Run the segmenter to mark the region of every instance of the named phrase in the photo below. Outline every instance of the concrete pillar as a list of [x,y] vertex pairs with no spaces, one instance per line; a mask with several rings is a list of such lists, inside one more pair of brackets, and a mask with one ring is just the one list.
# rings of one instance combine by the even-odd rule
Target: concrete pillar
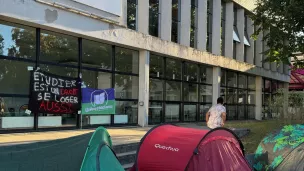
[[[267,45],[267,41],[264,41],[263,44],[263,52],[267,51],[268,49],[269,51],[269,47]],[[264,68],[269,70],[270,68],[270,63],[268,62],[264,62],[263,65]],[[264,37],[270,32],[268,31],[264,31]],[[263,59],[264,61],[267,57],[266,53],[264,56],[263,54]]]
[[161,0],[159,1],[160,5],[160,23],[159,27],[160,38],[167,41],[171,41],[171,37],[172,21],[172,0]]
[[149,34],[149,0],[140,0],[138,1],[137,16],[137,31],[138,31],[145,34]]
[[122,1],[122,16],[120,18],[120,24],[123,25],[127,26],[127,1]]
[[202,51],[206,51],[207,29],[207,0],[198,0],[198,4],[197,17],[198,17],[197,24],[197,49]]
[[247,16],[246,15],[247,19],[247,23],[246,28],[247,26],[246,30],[247,28],[247,35],[249,40],[248,40],[250,44],[250,47],[247,48],[247,63],[254,64],[254,40],[250,38],[253,33],[254,33],[254,30],[253,21]]
[[212,48],[212,54],[217,55],[221,55],[221,45],[220,40],[221,42],[221,36],[220,32],[221,28],[221,0],[213,0],[212,3],[212,40],[211,38],[212,42],[211,46]]
[[148,118],[149,98],[149,67],[150,55],[149,51],[143,50],[142,49],[139,53],[139,90],[138,88],[139,93],[139,97],[138,114],[138,125],[144,127],[148,125]]
[[191,16],[190,18],[191,10],[191,0],[181,0],[180,3],[180,30],[179,34],[180,38],[180,44],[186,46],[190,46],[190,34]]
[[262,103],[262,92],[263,94],[262,90],[263,80],[261,76],[256,76],[256,82],[255,80],[256,85],[256,89],[255,94],[256,92],[255,103],[255,119],[258,120],[262,120],[262,108],[263,110]]
[[213,67],[213,102],[212,100],[213,104],[213,105],[217,104],[217,98],[220,97],[220,88],[221,72],[221,68],[219,67]]
[[244,62],[244,21],[245,23],[244,18],[244,10],[243,8],[241,9],[237,9],[237,27],[239,35],[240,43],[237,43],[236,48],[236,60],[243,62]]
[[259,67],[263,67],[262,61],[263,59],[263,55],[261,54],[263,51],[263,43],[262,38],[263,40],[263,34],[260,33],[255,43],[255,65]]
[[233,6],[233,2],[228,2],[226,3],[225,4],[225,9],[226,13],[225,18],[225,42],[224,56],[231,58],[233,58],[233,29],[234,17]]

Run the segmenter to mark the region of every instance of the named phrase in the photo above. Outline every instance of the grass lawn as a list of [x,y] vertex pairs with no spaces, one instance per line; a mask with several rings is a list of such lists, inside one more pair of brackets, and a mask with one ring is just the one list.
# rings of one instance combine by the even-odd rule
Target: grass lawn
[[225,127],[230,128],[246,128],[250,129],[251,132],[246,136],[241,139],[245,148],[246,153],[254,153],[261,140],[269,133],[276,129],[278,129],[285,125],[290,124],[303,124],[303,121],[288,121],[270,120],[266,120],[264,121],[233,121],[229,122],[229,120],[225,125]]

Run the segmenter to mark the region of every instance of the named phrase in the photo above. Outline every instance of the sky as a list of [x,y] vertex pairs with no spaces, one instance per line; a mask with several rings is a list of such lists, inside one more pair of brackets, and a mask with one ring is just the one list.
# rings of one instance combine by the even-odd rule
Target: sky
[[13,44],[14,46],[14,43],[12,39],[11,32],[14,27],[12,27],[5,25],[0,24],[0,33],[4,39],[4,50],[3,48],[4,54],[2,55],[7,55],[8,53],[8,48],[12,46]]

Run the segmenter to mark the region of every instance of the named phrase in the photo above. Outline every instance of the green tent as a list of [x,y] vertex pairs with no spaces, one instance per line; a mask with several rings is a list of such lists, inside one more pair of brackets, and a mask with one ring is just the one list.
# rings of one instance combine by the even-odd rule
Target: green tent
[[80,171],[124,171],[123,167],[122,167],[117,158],[114,151],[112,149],[112,143],[111,138],[109,134],[105,128],[102,127],[98,127],[92,136],[88,145],[82,164]]

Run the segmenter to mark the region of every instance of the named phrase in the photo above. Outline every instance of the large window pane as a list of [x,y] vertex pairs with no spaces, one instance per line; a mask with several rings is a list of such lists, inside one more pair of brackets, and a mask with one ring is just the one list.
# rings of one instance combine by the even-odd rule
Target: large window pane
[[139,81],[137,76],[123,75],[116,74],[115,77],[115,96],[116,98],[125,99],[138,99],[138,95]]
[[220,89],[220,98],[221,96],[224,100],[224,103],[228,103],[226,101],[227,91],[226,93],[226,88],[222,87]]
[[136,5],[137,0],[127,0],[127,27],[130,29],[136,30],[136,20],[137,16],[136,18],[137,10],[137,3]]
[[38,122],[38,127],[40,128],[57,127],[76,127],[77,118],[76,114],[63,114],[59,115],[53,114],[43,113],[39,113]]
[[200,102],[207,102],[212,103],[212,95],[213,89],[212,91],[212,86],[204,85],[200,85]]
[[189,63],[185,63],[184,76],[184,80],[187,81],[197,82],[198,80],[198,66],[197,64]]
[[238,87],[240,88],[244,88],[245,89],[246,88],[247,90],[247,76],[242,74],[239,74]]
[[181,80],[181,61],[178,60],[168,59],[166,61],[166,77],[170,79],[174,79]]
[[247,112],[248,114],[248,119],[255,119],[255,106],[247,106],[248,110]]
[[104,89],[111,88],[111,77],[112,77],[110,73],[94,71],[90,70],[82,70],[82,80],[85,86],[87,87],[100,89]]
[[158,36],[159,14],[159,0],[149,0],[149,34],[153,36]]
[[0,97],[0,105],[1,103],[0,110],[0,124],[0,129],[4,129],[29,128],[33,128],[34,126],[34,119],[33,114],[26,114],[25,112],[28,106],[27,107],[29,98],[8,97]]
[[149,106],[149,110],[148,114],[149,116],[149,120],[148,120],[150,124],[159,123],[161,122],[161,118],[163,111],[162,107],[162,103],[156,102],[150,102]]
[[54,65],[40,64],[40,66],[39,66],[41,70],[52,73],[53,74],[54,74],[67,77],[74,77],[74,78],[78,77],[78,68],[66,67],[58,66]]
[[221,79],[220,83],[221,81],[221,86],[226,86],[226,75],[227,75],[225,70],[221,70]]
[[240,120],[244,120],[245,118],[245,113],[248,113],[246,111],[246,107],[244,105],[240,105],[239,107],[238,105],[238,119]]
[[56,33],[47,31],[41,31],[41,37],[40,39],[41,43],[40,48],[41,51],[40,60],[43,61],[53,62],[59,64],[63,64],[78,65],[78,39],[75,37],[70,36]]
[[200,118],[199,116],[200,120],[199,118],[200,121],[205,121],[206,113],[208,112],[212,105],[210,104],[206,104],[204,105],[200,105]]
[[237,111],[237,107],[233,105],[228,105],[226,108],[227,114],[227,118],[230,120],[235,120],[236,118]]
[[237,100],[237,89],[227,89],[227,94],[226,98],[227,104],[236,104]]
[[196,121],[196,113],[197,115],[196,105],[184,105],[184,121]]
[[177,122],[179,121],[180,109],[180,105],[178,104],[166,104],[165,113],[165,122]]
[[166,81],[166,100],[169,101],[179,101],[181,100],[180,95],[181,97],[181,83],[179,82],[170,81]]
[[163,69],[164,67],[164,58],[162,57],[151,54],[150,59],[150,76],[157,77],[163,77],[164,75]]
[[9,94],[25,94],[25,95],[29,94],[30,76],[30,71],[28,71],[27,67],[34,67],[35,65],[34,63],[20,62],[18,61],[0,59],[0,93]]
[[83,40],[83,47],[82,51],[83,51],[82,61],[82,65],[85,66],[89,67],[96,68],[111,70],[112,66],[112,47],[109,45],[108,45],[101,43],[87,40]]
[[212,84],[213,82],[213,68],[211,67],[206,66],[202,65],[200,65],[200,81],[201,83]]
[[265,84],[264,91],[267,92],[271,92],[271,81],[269,80],[265,80]]
[[184,101],[193,102],[197,102],[198,100],[197,96],[198,94],[198,85],[196,84],[189,83],[185,83],[183,84],[184,92]]
[[247,104],[255,104],[256,96],[255,95],[255,91],[249,91],[248,94],[248,99]]
[[131,50],[117,47],[115,51],[115,70],[118,71],[122,72],[138,74],[139,66],[139,62],[138,51]]
[[138,122],[138,102],[136,101],[116,101],[116,113],[114,116],[114,124],[137,124]]
[[0,21],[0,55],[15,57],[34,60],[36,59],[36,53],[35,55],[36,45],[36,36],[35,29],[30,27],[22,26],[15,24],[7,23],[9,22]]
[[161,80],[154,79],[150,79],[149,87],[150,91],[149,90],[150,100],[163,100],[163,90],[164,92],[163,85],[163,81]]
[[254,90],[256,89],[255,80],[256,78],[253,76],[248,76],[248,88]]
[[246,101],[247,97],[246,99],[247,93],[247,91],[245,90],[238,90],[238,104],[246,104],[247,103]]
[[232,87],[237,87],[237,73],[231,72],[228,71],[227,74],[227,86]]

